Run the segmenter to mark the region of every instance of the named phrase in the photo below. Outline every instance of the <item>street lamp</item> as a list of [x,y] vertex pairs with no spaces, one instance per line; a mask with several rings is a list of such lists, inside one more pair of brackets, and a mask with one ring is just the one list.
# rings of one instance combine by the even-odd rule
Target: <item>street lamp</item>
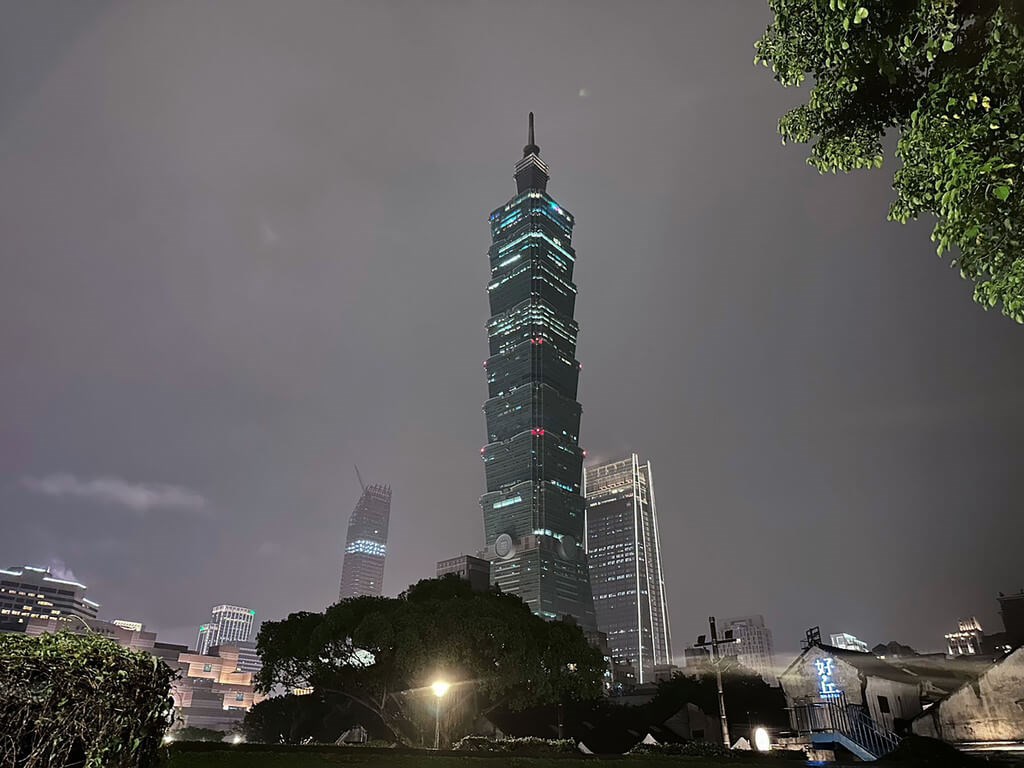
[[439,750],[440,726],[440,720],[441,702],[451,686],[448,682],[441,680],[437,680],[431,685],[431,689],[436,698],[435,719],[435,742],[434,749]]
[[766,729],[762,727],[758,727],[754,733],[754,744],[757,751],[764,752],[770,751],[771,747],[771,740],[770,735]]

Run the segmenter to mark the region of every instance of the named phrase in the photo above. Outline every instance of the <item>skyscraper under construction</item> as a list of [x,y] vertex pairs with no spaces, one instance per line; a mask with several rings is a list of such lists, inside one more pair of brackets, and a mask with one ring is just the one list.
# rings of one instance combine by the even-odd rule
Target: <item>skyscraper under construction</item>
[[378,596],[382,593],[382,584],[386,557],[391,498],[391,487],[383,485],[365,485],[360,475],[359,480],[362,490],[360,498],[350,518],[343,561],[339,599],[351,598],[365,595]]

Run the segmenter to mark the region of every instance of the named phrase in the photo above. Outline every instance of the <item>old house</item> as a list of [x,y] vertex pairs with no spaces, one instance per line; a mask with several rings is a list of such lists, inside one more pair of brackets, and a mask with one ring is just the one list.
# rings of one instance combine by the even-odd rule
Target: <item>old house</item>
[[937,738],[952,744],[1007,742],[1024,742],[1024,646],[990,666],[976,678],[963,683],[951,693],[930,706],[912,722],[912,729],[915,734]]
[[833,702],[842,699],[845,703],[862,709],[877,727],[893,733],[921,712],[921,678],[872,654],[842,649],[826,645],[813,645],[802,653],[780,677],[789,707],[818,702]]

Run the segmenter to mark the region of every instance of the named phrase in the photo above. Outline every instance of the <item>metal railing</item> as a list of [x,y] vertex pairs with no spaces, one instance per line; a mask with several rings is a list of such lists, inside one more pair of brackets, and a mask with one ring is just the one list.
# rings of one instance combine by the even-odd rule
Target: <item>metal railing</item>
[[800,702],[792,708],[793,729],[802,734],[826,733],[839,733],[876,758],[880,757],[896,749],[901,740],[897,735],[877,725],[862,706],[848,703],[844,694],[837,694],[826,699]]

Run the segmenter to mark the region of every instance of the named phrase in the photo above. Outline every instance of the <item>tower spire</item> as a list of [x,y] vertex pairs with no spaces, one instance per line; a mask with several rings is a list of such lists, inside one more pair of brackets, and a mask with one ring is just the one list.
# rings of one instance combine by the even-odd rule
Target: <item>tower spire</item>
[[524,147],[523,154],[524,158],[532,154],[539,155],[541,149],[535,144],[534,121],[534,112],[529,112],[529,123],[528,144]]

